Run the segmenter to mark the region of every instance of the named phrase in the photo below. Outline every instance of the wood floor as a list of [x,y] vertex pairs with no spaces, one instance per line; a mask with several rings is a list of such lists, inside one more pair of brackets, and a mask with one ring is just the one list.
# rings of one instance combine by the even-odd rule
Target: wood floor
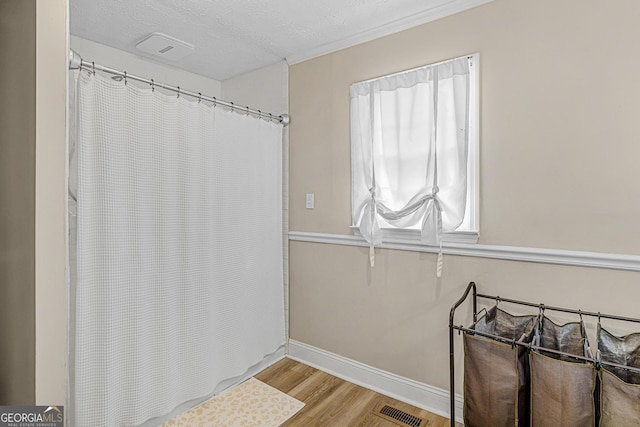
[[258,374],[257,379],[305,403],[305,407],[281,426],[286,427],[324,427],[328,426],[345,427],[396,427],[403,424],[396,424],[373,414],[378,404],[386,404],[391,405],[407,413],[427,420],[426,427],[449,427],[449,419],[431,413],[348,382],[326,373],[298,362],[285,358]]

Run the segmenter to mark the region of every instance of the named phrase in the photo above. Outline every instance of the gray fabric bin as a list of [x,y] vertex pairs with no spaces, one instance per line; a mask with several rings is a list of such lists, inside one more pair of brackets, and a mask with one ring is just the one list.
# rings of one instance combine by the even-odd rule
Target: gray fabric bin
[[[623,427],[640,425],[640,374],[620,368],[606,367],[600,371],[600,409],[601,413],[600,426],[605,427]],[[598,325],[597,337],[598,341],[598,347],[602,361],[614,363],[625,366],[640,368],[640,332],[621,337],[617,337],[602,328]]]
[[640,425],[640,385],[627,383],[623,381],[614,374],[603,368],[600,373],[600,394],[601,408],[600,427],[635,427]]
[[[579,362],[573,358],[539,350],[530,353],[531,409],[531,425],[538,427],[570,426],[575,427],[593,427],[596,423],[596,407],[594,401],[594,392],[596,384],[596,371],[592,363]],[[588,357],[588,343],[582,322],[569,323],[559,326],[546,317],[542,317],[534,342],[538,346],[584,357]]]
[[[626,336],[620,337],[615,336],[604,329],[598,323],[597,336],[598,348],[600,355],[602,361],[615,363],[620,365],[640,368],[640,333],[634,333]],[[605,368],[625,382],[632,384],[640,384],[640,374],[620,368],[610,367]]]
[[[527,349],[465,332],[463,339],[464,343],[464,426],[471,427],[529,426],[529,402],[528,381],[529,371],[527,355]],[[494,306],[470,328],[477,331],[494,335],[511,340],[521,340],[527,342],[532,340],[537,316],[514,316]]]

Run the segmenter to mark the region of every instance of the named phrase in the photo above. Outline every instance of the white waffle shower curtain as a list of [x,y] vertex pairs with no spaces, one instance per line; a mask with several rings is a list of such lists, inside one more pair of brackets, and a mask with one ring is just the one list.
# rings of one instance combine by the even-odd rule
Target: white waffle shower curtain
[[[183,402],[217,393],[225,380],[245,374],[246,370],[285,344],[283,279],[282,192],[282,126],[177,97],[82,71],[77,78],[76,94],[77,147],[71,147],[70,192],[77,200],[77,248],[76,267],[72,274],[70,370],[72,422],[76,426],[132,426],[167,414]],[[77,189],[73,170],[77,161]]]

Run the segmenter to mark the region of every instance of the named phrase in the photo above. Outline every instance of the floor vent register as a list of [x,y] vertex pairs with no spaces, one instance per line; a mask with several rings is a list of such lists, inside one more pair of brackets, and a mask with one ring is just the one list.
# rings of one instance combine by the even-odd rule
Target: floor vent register
[[420,427],[426,427],[428,424],[426,420],[422,418],[412,415],[389,405],[380,405],[374,413],[378,416],[394,423],[401,426]]

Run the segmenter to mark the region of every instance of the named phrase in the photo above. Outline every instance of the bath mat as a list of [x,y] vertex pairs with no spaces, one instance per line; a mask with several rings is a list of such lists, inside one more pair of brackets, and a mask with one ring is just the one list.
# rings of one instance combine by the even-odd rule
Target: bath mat
[[278,427],[304,407],[304,403],[299,401],[276,389],[252,377],[243,383],[218,395],[166,422],[160,427],[243,427],[247,426],[264,427]]

